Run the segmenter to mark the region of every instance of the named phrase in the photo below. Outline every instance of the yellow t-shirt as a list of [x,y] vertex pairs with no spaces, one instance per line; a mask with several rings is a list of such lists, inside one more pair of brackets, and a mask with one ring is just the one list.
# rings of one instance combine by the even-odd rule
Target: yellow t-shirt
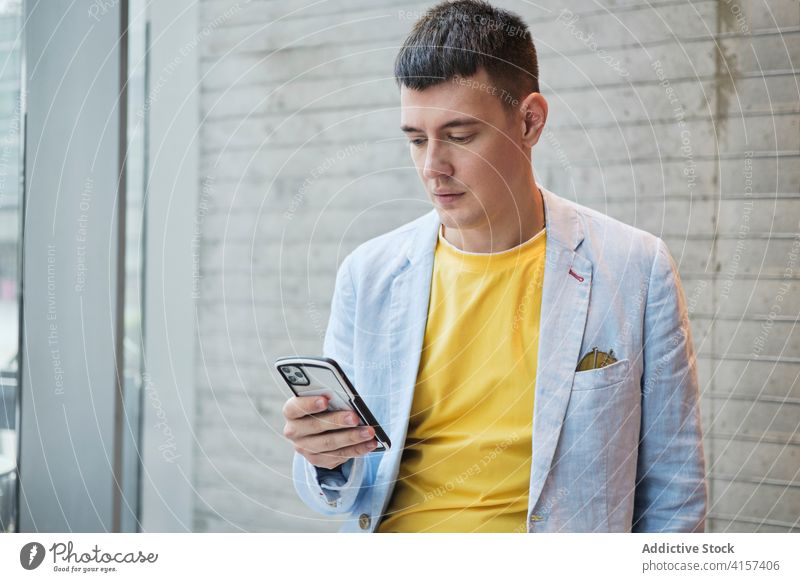
[[398,478],[383,520],[378,526],[378,532],[526,532],[531,456],[532,423],[546,239],[544,230],[521,245],[499,253],[466,253],[444,239],[441,226],[434,261],[430,302],[421,359]]

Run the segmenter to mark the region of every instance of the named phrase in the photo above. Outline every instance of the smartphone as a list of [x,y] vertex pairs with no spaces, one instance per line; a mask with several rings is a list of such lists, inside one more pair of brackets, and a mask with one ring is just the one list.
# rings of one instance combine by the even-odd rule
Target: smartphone
[[377,445],[373,452],[382,452],[390,449],[391,443],[385,432],[361,398],[352,384],[336,361],[330,358],[294,356],[296,357],[283,357],[276,360],[275,365],[281,376],[296,396],[326,396],[329,400],[328,411],[349,410],[355,412],[360,419],[360,425],[368,425],[374,428]]

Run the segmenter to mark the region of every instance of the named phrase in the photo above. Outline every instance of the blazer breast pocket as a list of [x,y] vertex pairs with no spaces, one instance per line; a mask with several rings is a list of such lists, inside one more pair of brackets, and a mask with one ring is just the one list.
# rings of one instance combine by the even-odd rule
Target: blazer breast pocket
[[616,384],[623,381],[628,377],[630,370],[630,360],[625,358],[607,366],[600,368],[576,372],[574,376],[573,391],[593,390],[605,388]]

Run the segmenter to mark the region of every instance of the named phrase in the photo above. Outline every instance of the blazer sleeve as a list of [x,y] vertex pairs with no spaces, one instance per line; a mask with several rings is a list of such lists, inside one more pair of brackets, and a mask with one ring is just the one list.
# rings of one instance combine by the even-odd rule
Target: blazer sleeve
[[[296,451],[293,458],[293,478],[295,489],[303,502],[313,510],[324,515],[332,515],[349,513],[353,507],[364,480],[367,467],[364,456],[350,459],[342,465],[332,470],[314,466]],[[348,255],[342,263],[337,273],[329,320],[323,347],[323,356],[335,359],[349,378],[354,378],[354,350],[355,312],[356,297],[350,269],[350,264],[352,255]]]
[[677,268],[663,241],[657,238],[657,249],[651,272],[644,316],[644,333],[641,424],[632,530],[640,532],[703,532],[705,523],[707,497],[696,362],[686,304]]

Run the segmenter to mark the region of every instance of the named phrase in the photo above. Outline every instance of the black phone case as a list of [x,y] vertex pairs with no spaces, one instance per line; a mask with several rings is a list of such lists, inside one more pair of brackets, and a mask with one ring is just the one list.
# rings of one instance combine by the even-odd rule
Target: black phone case
[[[345,382],[349,391],[353,396],[351,400],[354,409],[365,424],[370,426],[374,429],[378,442],[378,446],[371,452],[383,452],[387,450],[387,447],[391,447],[391,441],[374,416],[366,405],[348,377],[336,361],[330,358],[315,356],[296,356],[299,358],[324,362],[334,368]],[[289,387],[296,396],[299,396],[292,385],[280,374]],[[283,358],[276,360],[276,367],[286,363]],[[299,367],[304,367],[308,364],[298,363],[293,363],[291,364]],[[288,361],[294,358],[287,358]],[[386,443],[386,447],[381,443]]]

